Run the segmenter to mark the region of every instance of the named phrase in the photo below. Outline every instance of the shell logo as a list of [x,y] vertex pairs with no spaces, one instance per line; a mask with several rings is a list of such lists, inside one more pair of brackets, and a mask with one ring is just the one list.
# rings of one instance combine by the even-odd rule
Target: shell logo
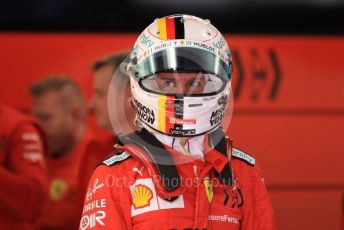
[[136,186],[134,191],[133,194],[133,204],[135,209],[146,207],[150,205],[150,201],[152,200],[153,196],[151,189],[144,185],[139,185],[137,186]]

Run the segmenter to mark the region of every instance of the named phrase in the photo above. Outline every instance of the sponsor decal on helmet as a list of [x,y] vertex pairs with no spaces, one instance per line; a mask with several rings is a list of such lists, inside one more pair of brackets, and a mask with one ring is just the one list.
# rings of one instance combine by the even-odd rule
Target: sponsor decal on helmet
[[150,47],[154,44],[154,40],[153,42],[145,33],[141,33],[140,37],[139,38],[139,39],[141,43],[142,44],[149,48]]
[[170,118],[170,123],[173,124],[196,124],[196,119],[186,119],[174,118]]
[[225,110],[225,106],[222,107],[212,112],[211,116],[210,121],[211,126],[214,126],[221,122],[224,116]]
[[204,43],[198,42],[193,42],[193,46],[199,47],[209,51],[213,53],[215,53],[215,48],[211,46]]
[[226,108],[227,100],[227,95],[224,95],[218,99],[218,105],[223,105],[220,108],[212,112],[211,116],[210,121],[211,126],[214,126],[221,122],[224,116]]
[[222,49],[226,44],[225,45],[225,40],[223,36],[221,36],[221,39],[219,41],[213,42],[213,46],[214,46],[218,49]]
[[192,135],[196,133],[196,130],[194,129],[178,129],[178,127],[175,129],[170,129],[170,133],[174,135]]
[[224,95],[218,99],[218,105],[226,105],[226,104],[228,100],[228,96],[226,95]]
[[135,99],[134,98],[134,102],[136,109],[137,107],[137,114],[140,119],[141,120],[151,124],[152,126],[155,120],[154,110],[153,112],[153,110],[143,105],[138,101]]

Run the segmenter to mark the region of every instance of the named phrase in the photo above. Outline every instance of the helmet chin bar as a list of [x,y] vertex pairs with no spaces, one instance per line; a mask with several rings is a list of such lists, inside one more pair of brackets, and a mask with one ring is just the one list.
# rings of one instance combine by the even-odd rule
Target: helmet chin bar
[[192,137],[201,135],[210,132],[220,126],[222,120],[225,114],[230,93],[230,84],[228,83],[221,92],[215,95],[207,96],[185,96],[181,95],[169,96],[155,94],[146,91],[140,87],[137,81],[133,81],[133,87],[134,105],[137,112],[137,116],[136,119],[139,120],[143,127],[151,132],[156,132],[175,137]]

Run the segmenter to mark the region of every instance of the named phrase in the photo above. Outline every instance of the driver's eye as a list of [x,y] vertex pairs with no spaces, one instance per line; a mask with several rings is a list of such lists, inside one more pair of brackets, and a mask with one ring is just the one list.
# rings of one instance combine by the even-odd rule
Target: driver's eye
[[170,80],[165,80],[165,83],[164,83],[166,87],[172,88],[176,86],[174,82]]
[[198,81],[193,81],[190,83],[190,87],[198,87],[200,84],[200,82]]

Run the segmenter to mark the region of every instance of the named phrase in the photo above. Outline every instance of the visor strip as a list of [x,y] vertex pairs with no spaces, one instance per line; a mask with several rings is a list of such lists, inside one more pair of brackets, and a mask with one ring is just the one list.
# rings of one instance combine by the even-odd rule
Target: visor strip
[[[166,110],[166,126],[165,133],[170,133],[170,131],[173,127],[174,129],[174,124],[171,124],[170,116],[174,115],[174,101],[175,101],[173,96],[167,96],[166,98],[166,102],[165,106]],[[167,107],[166,105],[167,103]]]
[[158,130],[161,132],[165,133],[166,123],[166,96],[160,95],[158,98]]

